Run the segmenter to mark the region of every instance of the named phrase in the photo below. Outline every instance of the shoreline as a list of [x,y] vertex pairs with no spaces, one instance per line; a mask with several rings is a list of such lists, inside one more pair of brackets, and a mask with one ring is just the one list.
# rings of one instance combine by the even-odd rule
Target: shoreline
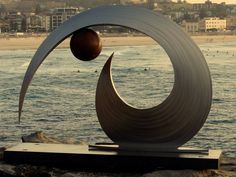
[[[42,36],[38,37],[14,37],[0,38],[0,50],[20,50],[37,49],[40,45],[46,38],[46,36],[40,37]],[[113,36],[109,37],[103,37],[102,35],[101,39],[104,47],[111,46],[129,46],[150,45],[154,45],[157,43],[149,37],[143,36],[123,36],[117,37]],[[191,36],[192,39],[198,44],[210,43],[227,42],[236,42],[236,35],[208,35],[202,36]],[[70,39],[66,39],[57,47],[60,48],[69,48]]]

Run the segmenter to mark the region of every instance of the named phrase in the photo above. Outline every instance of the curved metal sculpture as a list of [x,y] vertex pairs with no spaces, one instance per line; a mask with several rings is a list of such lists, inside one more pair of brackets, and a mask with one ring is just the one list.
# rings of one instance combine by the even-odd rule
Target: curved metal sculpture
[[51,51],[63,40],[79,29],[86,27],[98,25],[117,25],[135,29],[149,36],[162,46],[168,55],[173,65],[175,77],[175,82],[172,90],[169,96],[160,105],[147,109],[137,109],[132,107],[123,101],[115,90],[111,75],[111,65],[112,55],[107,61],[101,73],[98,83],[96,97],[96,109],[99,121],[106,134],[115,142],[121,145],[146,145],[156,147],[175,148],[181,146],[193,137],[203,125],[210,110],[212,97],[212,92],[211,79],[208,67],[200,50],[191,39],[178,26],[162,15],[145,9],[127,6],[104,6],[81,13],[73,17],[67,21],[49,35],[36,52],[28,68],[22,85],[19,102],[19,121],[21,116],[21,112],[26,92],[31,81],[37,69]]

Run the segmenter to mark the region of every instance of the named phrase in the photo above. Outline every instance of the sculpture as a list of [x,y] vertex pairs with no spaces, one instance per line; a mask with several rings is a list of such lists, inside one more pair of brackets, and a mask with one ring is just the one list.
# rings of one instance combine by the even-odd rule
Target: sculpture
[[96,32],[90,29],[84,28],[83,28],[79,30],[73,33],[73,34],[70,41],[70,47],[71,51],[76,58],[85,61],[89,61],[95,59],[100,53],[102,49],[102,46],[101,41],[99,37]]
[[212,90],[211,79],[208,67],[200,50],[191,39],[188,35],[183,32],[176,24],[159,13],[155,13],[145,9],[128,6],[105,6],[89,10],[81,13],[71,18],[50,34],[38,49],[33,58],[28,68],[22,85],[19,102],[19,121],[20,118],[25,95],[29,85],[37,69],[47,56],[60,42],[80,29],[92,26],[101,25],[117,25],[135,29],[149,36],[162,46],[168,55],[173,65],[175,77],[175,81],[173,89],[168,97],[159,105],[152,108],[144,109],[137,109],[132,107],[123,101],[115,90],[112,80],[110,67],[113,55],[108,59],[101,73],[98,83],[96,97],[96,109],[99,121],[106,134],[116,143],[124,147],[143,147],[152,149],[165,148],[175,149],[181,146],[193,137],[202,127],[207,117],[210,110],[212,97]]

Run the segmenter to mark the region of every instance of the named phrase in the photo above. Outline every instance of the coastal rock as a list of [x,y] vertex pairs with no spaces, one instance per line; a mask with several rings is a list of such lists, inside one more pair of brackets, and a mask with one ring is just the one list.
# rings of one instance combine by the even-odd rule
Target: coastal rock
[[231,171],[236,173],[236,158],[224,157],[223,159],[222,157],[221,164],[221,168],[222,170]]
[[46,136],[42,131],[36,131],[36,132],[29,135],[22,136],[22,142],[29,143],[45,143],[62,144],[77,144],[79,143],[75,141],[77,140],[70,139],[64,140],[59,140],[56,138]]
[[6,148],[4,147],[0,147],[0,161],[3,160],[3,153]]
[[204,170],[200,171],[190,170],[159,170],[151,172],[145,174],[137,173],[111,173],[89,172],[84,172],[68,171],[54,168],[40,167],[28,165],[17,165],[17,166],[5,164],[2,162],[0,162],[0,176],[3,177],[99,177],[97,176],[104,177],[236,177],[236,172],[231,171],[219,170]]
[[204,170],[200,171],[190,170],[164,170],[162,171],[157,171],[146,174],[141,177],[145,177],[179,177],[236,177],[236,173],[227,171],[219,170]]
[[0,176],[3,177],[15,177],[16,175],[16,173],[14,169],[16,168],[12,165],[4,164],[4,163],[0,161]]

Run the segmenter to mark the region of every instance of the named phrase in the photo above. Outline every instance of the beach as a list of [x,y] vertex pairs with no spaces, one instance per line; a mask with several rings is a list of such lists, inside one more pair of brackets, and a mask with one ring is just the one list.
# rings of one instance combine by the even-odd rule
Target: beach
[[[48,36],[41,36],[37,37],[1,37],[0,40],[0,50],[8,50],[15,49],[13,50],[26,49],[37,49],[40,45],[46,38]],[[105,37],[101,36],[103,46],[132,46],[151,45],[155,44],[155,41],[150,38],[151,37],[141,36],[122,36],[118,37],[114,36],[109,37]],[[235,42],[236,40],[236,35],[208,35],[204,36],[202,35],[200,36],[192,36],[192,39],[198,44],[208,43],[229,42]],[[70,42],[69,38],[65,40],[57,47],[61,48],[65,48],[69,47],[69,42]]]

